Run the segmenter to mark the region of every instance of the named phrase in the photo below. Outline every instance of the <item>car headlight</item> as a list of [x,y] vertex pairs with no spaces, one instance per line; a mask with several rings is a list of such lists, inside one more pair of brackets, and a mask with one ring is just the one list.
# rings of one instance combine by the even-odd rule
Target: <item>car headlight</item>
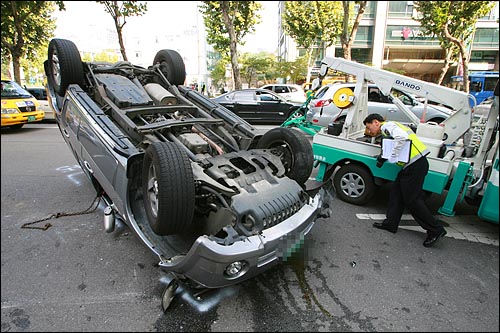
[[1,114],[13,114],[20,113],[18,109],[14,108],[2,108],[1,110]]

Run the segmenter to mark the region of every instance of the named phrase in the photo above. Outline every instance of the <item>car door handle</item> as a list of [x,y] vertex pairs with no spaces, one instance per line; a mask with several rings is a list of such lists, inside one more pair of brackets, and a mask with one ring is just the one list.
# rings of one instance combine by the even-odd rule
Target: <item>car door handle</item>
[[390,108],[387,110],[390,112],[395,112],[399,109]]
[[282,116],[284,115],[284,112],[278,112],[279,115]]
[[69,134],[66,129],[63,129],[62,131],[65,136],[69,138]]
[[89,163],[87,161],[83,161],[83,163],[86,169],[92,174],[93,174],[93,170]]

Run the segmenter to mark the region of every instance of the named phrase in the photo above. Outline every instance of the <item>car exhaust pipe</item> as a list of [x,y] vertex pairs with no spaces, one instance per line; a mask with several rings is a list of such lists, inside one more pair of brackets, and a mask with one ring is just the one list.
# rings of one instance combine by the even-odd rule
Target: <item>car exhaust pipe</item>
[[104,210],[104,228],[107,233],[110,233],[114,231],[115,227],[115,216],[112,208],[110,207],[112,206],[107,206]]

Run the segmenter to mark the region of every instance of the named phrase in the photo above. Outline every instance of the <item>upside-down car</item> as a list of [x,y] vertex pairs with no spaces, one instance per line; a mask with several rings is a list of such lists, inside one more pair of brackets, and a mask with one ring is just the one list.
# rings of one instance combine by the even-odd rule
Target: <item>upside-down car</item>
[[317,218],[323,215],[323,190],[317,187],[313,192],[305,186],[313,167],[312,147],[308,139],[299,130],[279,127],[266,131],[257,129],[225,108],[184,85],[185,66],[181,56],[176,51],[165,49],[156,53],[152,66],[145,68],[123,61],[113,63],[83,62],[73,41],[52,38],[48,47],[48,60],[44,63],[48,82],[49,100],[62,135],[84,172],[106,203],[104,214],[104,230],[113,232],[115,219],[121,219],[159,259],[159,266],[179,279],[198,287],[217,288],[240,282],[261,273],[288,256],[301,245]]

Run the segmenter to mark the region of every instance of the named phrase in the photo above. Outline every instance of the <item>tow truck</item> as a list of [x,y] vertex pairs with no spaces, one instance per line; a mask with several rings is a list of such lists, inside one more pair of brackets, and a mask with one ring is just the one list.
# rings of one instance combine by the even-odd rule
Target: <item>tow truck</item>
[[[358,205],[364,205],[372,198],[378,186],[395,179],[401,167],[387,162],[380,168],[376,167],[376,157],[382,149],[376,138],[365,135],[365,128],[363,121],[368,114],[367,104],[368,82],[374,82],[385,95],[391,95],[394,105],[410,119],[409,126],[415,130],[418,137],[432,151],[427,156],[430,166],[423,188],[426,193],[435,193],[446,196],[443,204],[437,212],[446,216],[455,216],[454,208],[456,203],[465,199],[468,204],[479,206],[478,215],[480,219],[499,224],[498,202],[499,198],[498,113],[499,107],[497,86],[495,100],[488,115],[473,118],[469,101],[471,97],[464,92],[401,75],[340,58],[327,57],[322,60],[320,71],[315,86],[319,85],[330,69],[357,77],[355,90],[346,89],[332,100],[339,107],[346,108],[347,116],[339,131],[324,127],[320,129],[314,134],[312,143],[315,162],[318,171],[315,181],[326,182],[332,180],[337,196],[343,201]],[[455,109],[454,114],[440,124],[423,122],[418,118],[395,96],[391,92],[393,87],[424,99],[425,107],[430,103],[442,104]],[[298,127],[305,128],[307,124]]]

